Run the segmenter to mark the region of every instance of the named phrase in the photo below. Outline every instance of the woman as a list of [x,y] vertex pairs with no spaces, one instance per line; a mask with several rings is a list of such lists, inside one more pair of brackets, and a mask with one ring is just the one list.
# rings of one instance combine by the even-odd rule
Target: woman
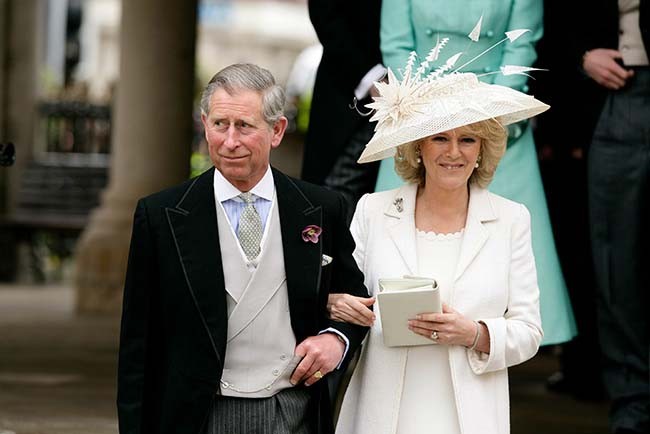
[[[495,74],[504,65],[532,66],[536,58],[535,44],[542,35],[543,2],[536,0],[479,0],[450,2],[443,0],[383,0],[382,5],[381,28],[381,50],[385,65],[395,71],[404,65],[411,51],[416,51],[422,58],[438,38],[451,38],[444,50],[449,53],[466,52],[459,61],[459,66],[504,38],[504,32],[511,29],[526,28],[532,30],[514,42],[496,45],[482,56],[464,67],[461,71],[477,73],[483,81],[510,87],[527,93],[527,76]],[[511,125],[507,150],[489,190],[526,205],[531,213],[533,246],[536,259],[541,295],[541,309],[545,332],[544,345],[570,341],[576,334],[575,322],[554,241],[531,128],[525,121]],[[375,191],[382,191],[403,185],[395,171],[392,158],[381,162]],[[466,36],[474,28],[478,18],[482,17],[478,40],[471,42]]]
[[539,311],[539,293],[531,241],[530,216],[525,206],[486,191],[505,149],[507,134],[504,126],[532,116],[549,108],[533,98],[505,87],[480,83],[474,74],[455,74],[433,79],[412,73],[408,66],[401,82],[390,72],[388,84],[377,84],[381,95],[372,105],[379,126],[359,161],[371,161],[396,154],[396,169],[407,184],[397,189],[366,195],[359,201],[351,226],[356,245],[355,256],[372,296],[378,293],[378,278],[412,275],[434,277],[440,285],[443,313],[422,312],[407,324],[411,331],[431,339],[432,345],[387,348],[382,341],[381,306],[369,315],[366,299],[338,296],[331,297],[329,308],[334,319],[373,324],[344,398],[337,426],[337,433],[374,434],[507,434],[509,430],[509,409],[507,367],[526,361],[536,353],[543,337]]

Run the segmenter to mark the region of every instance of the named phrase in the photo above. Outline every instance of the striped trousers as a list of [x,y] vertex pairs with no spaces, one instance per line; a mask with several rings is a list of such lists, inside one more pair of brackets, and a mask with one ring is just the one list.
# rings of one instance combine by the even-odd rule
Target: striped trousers
[[313,434],[307,417],[310,398],[310,392],[303,387],[286,389],[269,398],[240,398],[224,396],[216,396],[211,413],[207,421],[206,434]]

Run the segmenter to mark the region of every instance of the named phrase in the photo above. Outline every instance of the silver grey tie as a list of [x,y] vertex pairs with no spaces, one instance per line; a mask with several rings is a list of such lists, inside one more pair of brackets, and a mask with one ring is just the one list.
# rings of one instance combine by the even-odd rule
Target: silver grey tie
[[249,261],[255,260],[260,252],[260,245],[263,233],[263,229],[261,219],[253,203],[254,201],[252,193],[248,192],[238,195],[246,204],[240,217],[238,229],[238,236],[241,246]]

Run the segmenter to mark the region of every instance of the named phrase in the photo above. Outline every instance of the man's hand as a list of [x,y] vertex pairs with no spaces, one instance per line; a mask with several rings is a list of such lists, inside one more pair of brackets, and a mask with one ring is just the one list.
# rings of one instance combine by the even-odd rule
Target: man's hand
[[[334,370],[341,360],[345,349],[345,343],[340,340],[334,333],[326,332],[316,336],[312,336],[307,338],[296,347],[295,355],[304,357],[294,371],[290,379],[291,383],[295,385],[302,381],[308,386],[313,384],[326,374]],[[319,371],[321,375],[315,374]]]
[[625,69],[618,64],[615,60],[622,58],[621,53],[616,50],[600,48],[587,51],[583,57],[583,68],[587,75],[600,85],[608,89],[617,90],[625,86],[627,80],[634,75],[634,71]]

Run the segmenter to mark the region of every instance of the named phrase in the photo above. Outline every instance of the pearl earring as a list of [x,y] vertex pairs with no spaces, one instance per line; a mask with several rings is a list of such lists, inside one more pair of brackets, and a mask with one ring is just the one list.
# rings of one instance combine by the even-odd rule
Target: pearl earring
[[422,163],[421,154],[421,150],[419,146],[418,147],[416,150],[416,154],[417,156],[416,161],[418,164],[418,165]]

